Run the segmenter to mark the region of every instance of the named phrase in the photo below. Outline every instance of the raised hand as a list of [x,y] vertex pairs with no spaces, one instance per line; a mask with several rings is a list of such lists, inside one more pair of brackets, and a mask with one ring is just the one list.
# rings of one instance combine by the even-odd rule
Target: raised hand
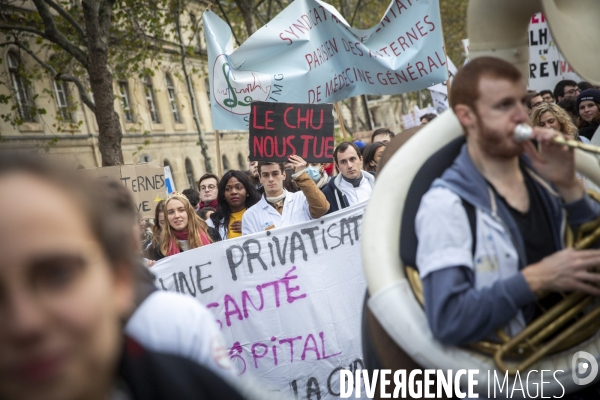
[[539,149],[535,148],[532,142],[528,142],[524,143],[524,150],[529,157],[535,170],[544,178],[556,186],[565,202],[569,203],[580,199],[584,193],[583,188],[576,176],[575,167],[574,150],[561,144],[553,142],[552,139],[560,133],[553,130],[538,127],[534,127],[531,138],[537,140],[539,144]]
[[304,159],[297,155],[291,155],[288,159],[289,161],[292,165],[296,173],[302,171],[307,168],[308,164]]

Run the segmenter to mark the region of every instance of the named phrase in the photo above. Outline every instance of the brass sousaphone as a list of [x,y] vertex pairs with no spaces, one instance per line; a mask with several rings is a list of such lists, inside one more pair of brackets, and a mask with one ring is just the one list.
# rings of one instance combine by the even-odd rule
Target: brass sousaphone
[[[363,329],[365,356],[368,363],[368,352],[375,353],[375,358],[385,358],[385,352],[396,352],[406,357],[401,365],[395,364],[396,368],[426,368],[447,370],[480,369],[478,391],[480,396],[487,397],[487,371],[495,371],[503,378],[505,369],[513,373],[519,368],[521,376],[530,372],[530,382],[541,383],[540,370],[564,371],[554,374],[557,381],[545,375],[544,396],[560,396],[564,390],[568,393],[580,389],[572,379],[572,356],[577,351],[584,351],[600,358],[600,335],[595,327],[576,341],[550,349],[546,348],[548,337],[535,336],[541,331],[555,329],[553,325],[543,325],[520,343],[506,337],[503,344],[491,344],[494,348],[483,348],[490,343],[482,343],[478,349],[443,345],[434,339],[418,297],[418,279],[404,263],[401,242],[411,239],[406,236],[405,224],[415,216],[406,210],[415,212],[421,197],[415,199],[415,193],[423,194],[425,189],[415,190],[416,178],[423,177],[423,167],[431,163],[432,157],[443,156],[452,161],[447,152],[458,151],[463,132],[454,114],[449,109],[405,142],[389,160],[378,176],[378,180],[365,214],[363,237],[363,263],[367,279],[369,295]],[[600,0],[471,0],[468,9],[467,22],[471,59],[483,56],[491,56],[504,59],[516,65],[525,76],[529,76],[528,26],[532,14],[540,11],[544,13],[555,41],[571,65],[582,78],[595,84],[600,84],[600,45],[597,19],[600,14]],[[600,186],[600,167],[596,157],[576,149],[576,164],[578,171],[588,179]],[[581,314],[592,302],[592,298],[581,304],[585,297],[575,292],[561,307],[571,310],[571,314]],[[562,335],[573,336],[600,318],[600,311],[592,311],[588,319],[574,328],[563,328]],[[503,355],[518,356],[519,351],[533,358],[522,364],[523,360],[507,361]],[[567,319],[562,312],[552,312],[546,319],[556,320]],[[500,358],[498,365],[487,352],[494,352]],[[531,352],[533,346],[542,352]],[[437,165],[441,173],[443,166]]]

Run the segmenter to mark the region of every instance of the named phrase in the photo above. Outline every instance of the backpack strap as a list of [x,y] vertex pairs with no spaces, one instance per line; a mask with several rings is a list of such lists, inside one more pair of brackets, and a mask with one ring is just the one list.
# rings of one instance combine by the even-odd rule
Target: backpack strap
[[476,248],[476,218],[475,207],[470,203],[461,198],[462,204],[466,212],[468,218],[471,231],[472,235],[472,254],[474,258]]

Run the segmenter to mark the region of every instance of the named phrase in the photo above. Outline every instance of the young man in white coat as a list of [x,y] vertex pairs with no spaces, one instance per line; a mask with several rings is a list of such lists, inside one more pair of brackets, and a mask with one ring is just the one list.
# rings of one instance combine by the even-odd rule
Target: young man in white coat
[[258,169],[260,181],[264,188],[264,194],[260,201],[245,212],[242,221],[242,235],[246,235],[267,230],[288,226],[319,218],[329,210],[329,204],[323,193],[319,189],[311,178],[306,172],[307,164],[302,158],[293,154],[288,158],[295,171],[292,178],[301,191],[294,193],[290,193],[284,189],[283,184],[286,176],[283,164],[277,163],[259,162]]
[[369,199],[375,182],[374,176],[363,170],[363,160],[359,149],[353,142],[343,142],[338,145],[334,151],[333,156],[336,166],[340,173],[321,189],[325,195],[330,204],[330,208],[328,214],[361,202],[365,201]]

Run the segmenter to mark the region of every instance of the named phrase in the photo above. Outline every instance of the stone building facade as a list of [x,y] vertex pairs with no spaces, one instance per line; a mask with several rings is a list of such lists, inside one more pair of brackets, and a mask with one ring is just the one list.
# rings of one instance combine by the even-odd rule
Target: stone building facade
[[[205,162],[198,144],[199,138],[193,118],[187,87],[177,64],[163,63],[163,67],[144,78],[114,79],[115,107],[119,115],[123,132],[122,149],[125,164],[149,161],[161,161],[169,164],[177,189],[182,190],[191,186],[206,171]],[[20,77],[16,70],[39,68],[34,60],[18,49],[7,46],[0,49],[0,58],[5,61],[0,64],[0,95],[10,96],[8,103],[0,104],[0,115],[17,115],[33,105],[46,110],[45,114],[26,119],[21,125],[14,125],[0,118],[0,151],[26,151],[45,152],[68,161],[75,167],[88,168],[101,166],[101,159],[98,147],[98,127],[94,115],[78,98],[78,91],[72,83],[56,82],[50,77],[28,81]],[[212,127],[207,76],[195,72],[192,79],[202,127],[212,160],[213,172],[217,171],[216,135]],[[220,133],[220,145],[223,173],[230,169],[247,169],[248,143],[247,132],[228,132]],[[189,70],[205,71],[204,60],[200,57],[189,59]]]

